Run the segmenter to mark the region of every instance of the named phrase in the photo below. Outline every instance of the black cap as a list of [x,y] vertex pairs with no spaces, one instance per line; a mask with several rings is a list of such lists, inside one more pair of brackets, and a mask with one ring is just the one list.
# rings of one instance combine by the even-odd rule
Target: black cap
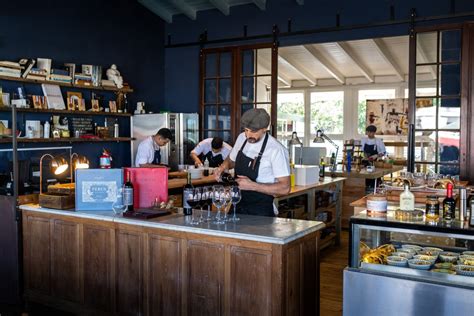
[[267,128],[269,126],[270,122],[270,117],[266,110],[264,109],[259,108],[255,108],[247,111],[242,115],[241,120],[241,124],[242,128],[247,128],[254,131],[259,130],[263,128]]

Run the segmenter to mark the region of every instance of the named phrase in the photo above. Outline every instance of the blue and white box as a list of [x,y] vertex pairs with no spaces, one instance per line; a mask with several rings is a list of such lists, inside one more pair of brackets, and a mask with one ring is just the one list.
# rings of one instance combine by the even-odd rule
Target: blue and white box
[[75,189],[76,197],[75,208],[77,211],[98,210],[113,210],[112,205],[116,202],[119,197],[120,191],[122,187],[124,178],[122,169],[76,169],[76,182]]

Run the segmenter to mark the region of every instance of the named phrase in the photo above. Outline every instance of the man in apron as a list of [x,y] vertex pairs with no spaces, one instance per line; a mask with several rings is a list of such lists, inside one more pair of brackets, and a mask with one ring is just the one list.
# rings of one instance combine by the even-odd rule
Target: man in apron
[[241,126],[245,131],[239,135],[229,156],[215,172],[216,179],[219,179],[221,174],[227,169],[235,168],[235,176],[242,193],[242,198],[240,202],[237,206],[237,212],[241,214],[257,215],[262,216],[275,216],[273,201],[274,196],[287,195],[290,190],[290,174],[289,157],[287,149],[273,137],[267,133],[267,129],[270,123],[270,117],[265,109],[251,109],[244,113],[241,118]]
[[149,136],[139,144],[137,151],[135,162],[135,167],[158,167],[163,166],[160,147],[167,145],[172,138],[172,132],[167,128],[162,128],[153,136]]
[[232,149],[230,145],[224,142],[222,138],[218,137],[208,138],[202,141],[192,150],[190,155],[194,162],[196,166],[201,167],[204,163],[206,159],[209,163],[209,167],[218,167],[222,164],[229,154]]
[[[386,152],[385,150],[385,146],[381,138],[375,138],[375,134],[378,129],[373,125],[368,125],[366,131],[367,137],[362,138],[361,143],[362,148],[364,152],[364,158],[367,164],[371,163],[379,157],[384,156]],[[366,189],[368,192],[373,190],[375,183],[375,179],[366,179]]]

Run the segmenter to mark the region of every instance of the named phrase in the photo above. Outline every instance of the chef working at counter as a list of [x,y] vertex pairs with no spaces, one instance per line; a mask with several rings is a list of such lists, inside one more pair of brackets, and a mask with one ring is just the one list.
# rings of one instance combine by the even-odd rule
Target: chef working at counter
[[245,131],[239,135],[229,156],[223,163],[214,173],[217,180],[219,180],[222,173],[227,169],[235,168],[235,176],[242,193],[242,198],[240,202],[237,206],[237,213],[244,214],[275,217],[273,202],[274,196],[287,195],[290,190],[290,171],[288,150],[273,137],[266,132],[270,122],[270,117],[265,109],[252,109],[245,112],[241,118],[241,126]]
[[153,136],[149,136],[139,144],[137,151],[135,162],[135,167],[162,167],[161,151],[160,147],[167,145],[172,138],[172,132],[167,128],[162,128]]
[[208,138],[202,141],[191,151],[190,155],[193,160],[198,167],[203,166],[205,160],[209,161],[209,167],[217,167],[221,165],[227,157],[232,149],[230,145],[224,142],[222,138],[218,137]]
[[375,138],[375,134],[377,130],[376,126],[372,125],[368,125],[366,131],[367,137],[363,137],[361,141],[361,146],[364,153],[365,158],[370,161],[373,161],[380,157],[384,156],[386,152],[384,142],[379,138]]

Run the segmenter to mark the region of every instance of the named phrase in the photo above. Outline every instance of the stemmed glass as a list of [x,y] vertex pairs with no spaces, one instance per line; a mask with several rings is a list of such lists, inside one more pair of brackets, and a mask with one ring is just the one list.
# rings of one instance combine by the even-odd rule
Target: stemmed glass
[[223,220],[224,222],[228,222],[229,220],[228,215],[228,211],[227,211],[231,203],[232,197],[232,191],[230,187],[226,187],[225,186],[223,199],[224,201],[223,207],[224,211],[224,216]]
[[231,201],[233,205],[233,215],[231,219],[228,221],[236,222],[240,220],[240,218],[236,216],[236,204],[238,204],[240,202],[241,198],[241,191],[239,187],[239,186],[236,185],[231,187]]
[[117,194],[116,201],[112,204],[112,208],[115,214],[118,215],[122,214],[127,208],[127,205],[124,204],[123,193],[123,189],[121,188],[117,190]]
[[[193,209],[200,203],[201,199],[201,189],[199,188],[194,188],[191,193],[186,196],[186,200],[189,206]],[[194,212],[192,212],[190,224],[193,225],[197,225],[200,223],[196,216],[195,216]]]
[[212,198],[213,195],[212,192],[213,192],[212,187],[208,186],[202,188],[202,206],[207,205],[207,217],[202,221],[209,222],[212,220],[211,212]]
[[225,222],[222,217],[221,213],[221,209],[225,204],[225,190],[223,186],[221,185],[215,185],[214,187],[213,185],[212,197],[212,201],[215,206],[218,210],[217,214],[213,223],[216,224],[225,224]]

